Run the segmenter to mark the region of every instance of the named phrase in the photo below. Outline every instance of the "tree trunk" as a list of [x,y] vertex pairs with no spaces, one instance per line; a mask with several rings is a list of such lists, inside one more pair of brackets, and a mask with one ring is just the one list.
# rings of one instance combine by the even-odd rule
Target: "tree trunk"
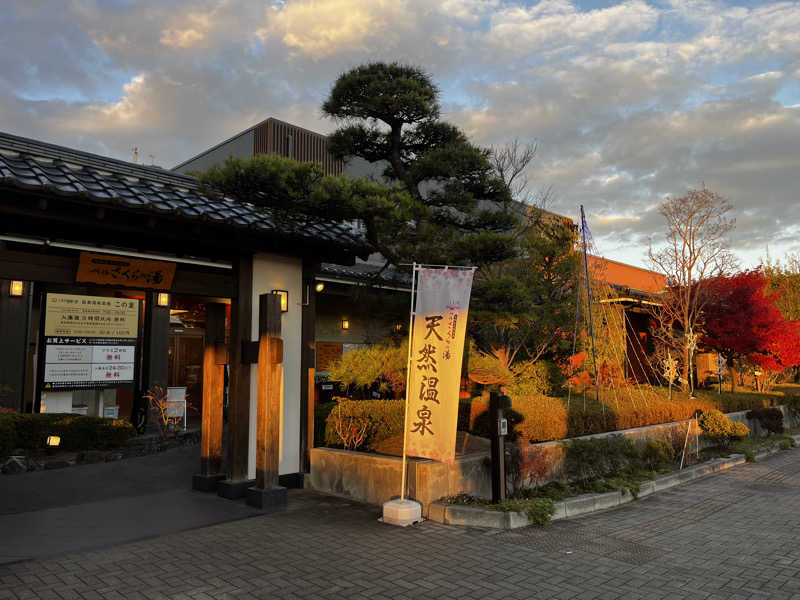
[[689,379],[691,366],[690,363],[690,356],[688,346],[684,345],[683,351],[684,357],[684,362],[682,371],[683,380],[681,383],[681,387],[682,391],[689,391]]
[[735,386],[736,372],[734,366],[734,362],[732,358],[728,358],[726,362],[731,382],[731,388],[730,390],[732,393],[735,392]]

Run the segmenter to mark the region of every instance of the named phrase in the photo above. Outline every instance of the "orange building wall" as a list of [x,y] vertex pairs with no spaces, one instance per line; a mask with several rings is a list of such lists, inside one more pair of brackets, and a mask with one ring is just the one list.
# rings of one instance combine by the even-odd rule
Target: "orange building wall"
[[642,291],[654,293],[663,291],[667,283],[664,275],[645,269],[603,258],[589,255],[588,259],[590,272],[590,277],[596,276],[606,282],[623,286]]

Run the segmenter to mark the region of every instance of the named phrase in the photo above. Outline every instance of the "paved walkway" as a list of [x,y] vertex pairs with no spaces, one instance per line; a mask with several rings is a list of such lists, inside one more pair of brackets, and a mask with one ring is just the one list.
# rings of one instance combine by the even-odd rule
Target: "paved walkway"
[[61,555],[78,550],[93,549],[261,514],[243,503],[230,502],[212,495],[191,491],[191,475],[199,469],[199,446],[193,445],[147,456],[106,463],[83,465],[52,471],[41,471],[0,477],[0,564],[35,558]]
[[433,599],[566,598],[593,599],[710,599],[800,598],[800,547],[796,544],[800,523],[800,450],[790,450],[755,464],[745,465],[604,513],[555,524],[547,528],[499,532],[443,526],[429,522],[402,530],[376,522],[377,508],[293,490],[288,511],[178,533],[98,551],[68,554],[51,559],[0,566],[0,598],[109,599],[308,598]]

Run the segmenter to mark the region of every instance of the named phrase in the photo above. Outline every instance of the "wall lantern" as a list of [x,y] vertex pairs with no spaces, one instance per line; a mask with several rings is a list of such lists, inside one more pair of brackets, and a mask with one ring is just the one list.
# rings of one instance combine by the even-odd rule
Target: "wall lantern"
[[323,291],[325,287],[325,284],[322,282],[318,282],[315,288],[318,293]]
[[9,295],[13,297],[19,297],[23,295],[24,287],[24,282],[17,280],[11,280],[9,290]]
[[395,331],[399,332],[402,331],[403,325],[402,323],[396,323],[394,329],[395,327]]
[[341,326],[343,330],[349,330],[350,326],[350,322],[348,318],[343,318],[341,322]]
[[61,439],[60,436],[48,436],[46,439],[46,448],[47,454],[52,454],[59,448]]
[[167,293],[158,293],[156,300],[157,305],[163,307],[168,307],[170,304],[170,295]]
[[288,312],[288,291],[286,290],[273,289],[271,294],[277,294],[280,298],[280,308],[282,313]]

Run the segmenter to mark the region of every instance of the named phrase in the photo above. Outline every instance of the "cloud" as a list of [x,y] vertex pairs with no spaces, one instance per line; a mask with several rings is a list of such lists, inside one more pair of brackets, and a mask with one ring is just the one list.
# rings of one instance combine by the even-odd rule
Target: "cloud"
[[296,55],[305,55],[313,60],[329,56],[334,53],[345,51],[362,51],[367,49],[367,41],[378,36],[382,37],[393,30],[404,29],[407,25],[406,3],[402,0],[331,0],[324,2],[313,0],[302,0],[268,10],[267,23],[255,33],[263,40],[277,36]]
[[746,261],[757,262],[768,242],[774,255],[794,244],[800,215],[796,194],[800,129],[800,6],[795,2],[770,1],[741,6],[720,0],[628,1],[593,10],[567,0],[441,0],[277,0],[270,3],[242,0],[31,1],[7,0],[0,23],[0,129],[128,159],[133,145],[163,165],[173,165],[271,115],[317,131],[328,132],[336,125],[322,118],[319,106],[339,73],[369,60],[397,60],[422,65],[443,89],[443,114],[481,144],[503,144],[516,137],[539,143],[537,162],[530,173],[533,185],[554,186],[550,208],[573,216],[584,204],[601,253],[642,265],[649,241],[663,239],[663,222],[656,208],[662,199],[704,184],[733,201],[739,225],[732,239]]

